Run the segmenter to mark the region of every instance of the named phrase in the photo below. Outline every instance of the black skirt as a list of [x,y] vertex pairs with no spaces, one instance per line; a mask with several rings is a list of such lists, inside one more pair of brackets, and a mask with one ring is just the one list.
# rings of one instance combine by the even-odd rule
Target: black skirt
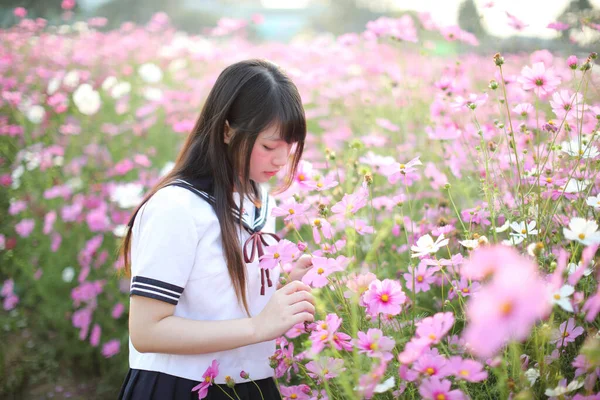
[[[179,377],[160,372],[133,369],[129,369],[118,398],[120,400],[198,400],[198,391],[191,390],[201,382]],[[208,389],[207,400],[229,400],[233,399],[248,400],[281,400],[281,396],[273,378],[267,378],[252,382],[236,383],[233,389],[224,384],[214,384]]]

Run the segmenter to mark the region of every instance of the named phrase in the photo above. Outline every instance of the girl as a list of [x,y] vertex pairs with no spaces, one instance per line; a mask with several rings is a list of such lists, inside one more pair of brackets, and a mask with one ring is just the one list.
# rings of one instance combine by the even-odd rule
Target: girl
[[[268,360],[275,351],[275,339],[298,323],[313,321],[315,309],[310,287],[299,281],[311,262],[306,259],[299,261],[291,275],[292,282],[277,290],[279,268],[264,271],[258,266],[264,245],[276,243],[275,222],[269,214],[275,202],[262,185],[287,165],[290,154],[295,147],[283,190],[288,188],[302,154],[306,132],[305,115],[297,88],[278,67],[268,61],[248,60],[231,65],[221,73],[210,92],[195,126],[178,155],[174,168],[146,196],[131,218],[121,251],[125,261],[125,271],[131,278],[129,326],[130,368],[119,395],[119,399],[194,399],[206,395],[208,399],[281,399]],[[224,384],[232,379],[236,381],[233,390]]]

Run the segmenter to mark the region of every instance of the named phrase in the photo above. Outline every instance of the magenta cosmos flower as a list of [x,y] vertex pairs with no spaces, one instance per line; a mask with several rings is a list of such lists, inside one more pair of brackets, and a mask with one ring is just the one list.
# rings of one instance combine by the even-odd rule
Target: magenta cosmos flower
[[543,62],[536,62],[532,67],[526,66],[522,70],[521,75],[518,79],[518,81],[522,86],[524,90],[533,90],[539,97],[544,97],[554,92],[561,82],[561,80],[553,73],[551,69],[546,69],[546,68]]
[[313,257],[312,262],[313,267],[302,277],[302,282],[315,288],[321,288],[328,284],[328,276],[335,272],[343,271],[349,260],[343,256],[336,257],[338,258]]
[[440,342],[442,338],[446,335],[453,325],[455,320],[453,314],[449,311],[444,313],[438,313],[433,316],[425,318],[419,322],[417,324],[416,336],[422,338],[426,338],[430,340],[430,342],[436,344]]
[[375,315],[381,313],[395,315],[399,314],[401,311],[401,305],[405,303],[406,297],[399,282],[389,279],[385,279],[381,281],[377,279],[370,283],[369,288],[365,293],[363,298],[369,313]]
[[465,399],[464,393],[459,390],[451,390],[451,382],[447,380],[441,380],[436,377],[432,377],[424,380],[419,388],[419,392],[423,398],[427,400],[460,400]]
[[213,360],[211,366],[209,366],[205,372],[202,377],[203,378],[202,382],[193,388],[192,387],[192,392],[198,390],[198,398],[201,399],[205,398],[207,396],[209,387],[213,385],[214,379],[219,375],[219,363],[215,360]]
[[287,387],[283,385],[279,387],[283,400],[293,400],[291,399],[300,400],[307,400],[311,397],[306,393],[310,393],[310,389],[306,384],[302,384],[297,386],[291,386]]
[[584,333],[584,328],[580,326],[576,326],[574,318],[570,318],[561,324],[558,329],[553,332],[553,338],[551,342],[556,344],[557,348],[559,348],[568,345],[568,343],[574,342],[577,337]]
[[459,355],[451,357],[447,366],[447,370],[448,374],[453,375],[458,379],[462,379],[471,382],[479,382],[487,379],[488,373],[483,370],[483,366],[480,362],[470,359],[462,359]]

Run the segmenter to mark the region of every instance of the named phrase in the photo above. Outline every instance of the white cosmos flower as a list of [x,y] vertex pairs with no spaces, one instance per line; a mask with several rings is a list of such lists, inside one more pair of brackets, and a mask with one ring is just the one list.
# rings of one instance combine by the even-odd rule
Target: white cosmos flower
[[116,77],[112,76],[108,76],[103,82],[101,86],[103,90],[107,91],[113,87],[114,85],[118,83],[118,81]]
[[[581,266],[581,261],[577,264],[573,263],[569,263],[567,266],[566,270],[569,276],[575,273]],[[592,273],[592,269],[588,268],[584,268],[583,276],[588,276]]]
[[29,107],[27,111],[26,112],[26,116],[28,120],[34,124],[39,124],[43,121],[45,114],[45,110],[42,106],[38,105],[32,105],[34,106]]
[[150,101],[158,101],[162,99],[163,94],[162,90],[158,88],[148,87],[146,89],[145,87],[143,94],[144,98],[145,98]]
[[101,101],[99,93],[93,89],[91,85],[84,83],[77,88],[73,94],[73,100],[75,104],[81,113],[85,115],[94,115],[100,109]]
[[595,243],[600,243],[600,232],[597,231],[598,227],[597,223],[594,221],[588,221],[582,218],[574,217],[569,223],[568,228],[563,228],[563,233],[566,239],[577,241],[585,245],[589,245]]
[[565,387],[566,386],[558,386],[554,389],[546,389],[545,394],[547,396],[553,396],[557,397],[576,390],[580,388],[584,385],[584,381],[575,381],[575,380],[571,382]]
[[508,220],[506,220],[504,224],[502,226],[498,227],[495,228],[497,233],[500,233],[505,231],[509,228],[510,224],[510,221]]
[[48,83],[47,89],[47,93],[50,95],[54,94],[60,87],[61,83],[61,79],[57,77],[52,77]]
[[591,181],[587,180],[570,179],[567,183],[567,184],[559,187],[558,190],[563,191],[563,189],[565,193],[578,193],[584,191],[590,183],[590,182]]
[[110,197],[112,201],[117,203],[121,208],[126,209],[131,208],[139,204],[143,199],[143,185],[136,183],[128,183],[122,184],[116,186],[112,192]]
[[529,368],[525,373],[525,375],[530,384],[531,387],[535,384],[536,380],[540,377],[540,373],[539,370],[533,368]]
[[416,245],[411,246],[411,250],[415,253],[411,257],[418,257],[423,256],[430,253],[435,253],[442,247],[449,243],[449,239],[444,239],[444,234],[440,235],[435,242],[434,242],[432,237],[428,234],[427,234],[418,238]]
[[571,156],[580,157],[584,159],[597,157],[600,153],[596,147],[591,145],[589,142],[585,143],[579,139],[575,139],[568,142],[564,141],[561,145],[561,150]]
[[558,305],[566,311],[573,312],[573,308],[571,302],[569,298],[574,292],[574,287],[570,285],[564,285],[558,290],[553,292],[551,296],[551,300],[552,304]]
[[489,243],[488,239],[484,236],[480,236],[480,237],[476,239],[459,241],[460,244],[467,248],[471,249],[475,249],[479,247],[481,245],[487,244]]
[[63,81],[64,84],[69,87],[74,88],[79,84],[80,78],[79,72],[77,70],[73,70],[71,71],[70,71],[64,76]]
[[514,246],[520,244],[524,241],[525,237],[524,235],[511,233],[509,239],[505,240],[502,241],[502,244],[509,246]]
[[591,196],[587,198],[586,203],[588,205],[596,209],[600,209],[600,195],[598,196]]
[[139,67],[138,72],[141,77],[145,82],[150,83],[156,83],[161,81],[163,76],[162,70],[156,64],[152,63],[145,63]]
[[68,283],[72,281],[74,277],[75,273],[75,271],[73,267],[69,266],[70,267],[66,267],[62,272],[62,279],[63,281]]
[[115,99],[118,99],[129,93],[131,90],[131,85],[130,83],[126,81],[116,83],[111,89],[110,92],[111,96]]
[[510,226],[517,234],[525,236],[530,235],[537,235],[539,230],[535,229],[536,225],[536,221],[534,220],[526,224],[525,222],[511,222]]
[[113,230],[113,234],[118,237],[123,237],[126,235],[127,231],[127,226],[125,225],[117,225]]

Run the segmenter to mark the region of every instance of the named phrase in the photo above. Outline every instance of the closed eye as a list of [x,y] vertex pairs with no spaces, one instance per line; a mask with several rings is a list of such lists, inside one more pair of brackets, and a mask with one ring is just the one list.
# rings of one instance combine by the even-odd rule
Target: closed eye
[[264,145],[263,144],[264,149],[267,149],[265,150],[270,151],[275,150],[272,148],[268,147]]

